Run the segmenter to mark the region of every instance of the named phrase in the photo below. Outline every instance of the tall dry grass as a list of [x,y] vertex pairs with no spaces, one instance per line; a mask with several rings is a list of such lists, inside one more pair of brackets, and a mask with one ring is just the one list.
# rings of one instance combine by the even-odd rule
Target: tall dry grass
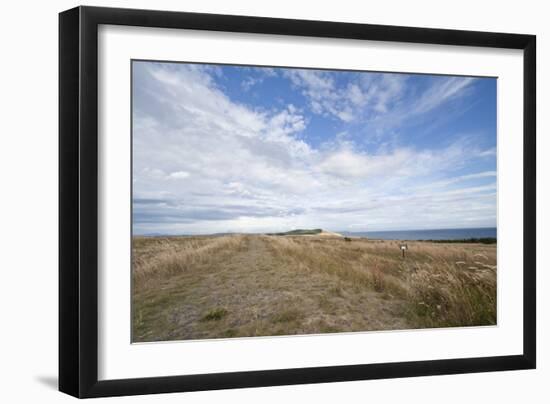
[[274,253],[284,259],[297,270],[320,271],[333,275],[335,279],[353,282],[356,287],[387,294],[389,297],[402,299],[407,302],[405,315],[418,327],[470,326],[496,324],[496,247],[473,244],[466,245],[438,244],[417,242],[409,243],[409,248],[406,258],[401,258],[398,243],[389,241],[380,242],[357,239],[350,243],[337,239],[315,240],[297,237],[272,237],[271,247]]
[[357,288],[366,288],[395,293],[400,293],[402,286],[399,280],[401,269],[393,265],[393,261],[387,258],[382,254],[371,254],[365,248],[365,244],[357,242],[348,243],[339,238],[310,239],[298,237],[272,237],[270,245],[273,252],[298,270],[313,271],[320,271],[332,275],[335,280],[351,281]]
[[208,268],[228,255],[240,250],[244,247],[245,240],[243,236],[237,235],[233,236],[207,237],[182,237],[158,238],[134,237],[133,241],[132,268],[134,286],[137,290],[146,285],[186,271],[196,270],[198,268]]
[[133,341],[146,341],[267,335],[281,335],[458,326],[496,325],[496,245],[409,242],[406,258],[402,258],[398,242],[354,239],[350,242],[338,237],[245,235],[216,237],[136,237],[133,241]]

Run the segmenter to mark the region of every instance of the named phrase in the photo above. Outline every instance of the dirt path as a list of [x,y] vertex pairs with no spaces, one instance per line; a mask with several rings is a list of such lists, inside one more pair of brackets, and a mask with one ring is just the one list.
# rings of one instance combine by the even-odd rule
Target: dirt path
[[305,271],[282,261],[269,248],[269,237],[254,236],[245,238],[243,247],[213,268],[199,271],[191,271],[171,278],[160,285],[160,289],[137,296],[135,319],[138,323],[134,330],[134,341],[143,341],[214,338],[245,336],[303,334],[349,331],[387,330],[409,328],[404,316],[402,302],[389,298],[384,294],[359,288],[332,275],[315,270]]

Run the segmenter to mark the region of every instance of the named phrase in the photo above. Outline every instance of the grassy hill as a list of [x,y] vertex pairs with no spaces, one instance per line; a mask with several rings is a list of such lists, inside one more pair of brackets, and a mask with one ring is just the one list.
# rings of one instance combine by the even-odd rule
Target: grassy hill
[[286,231],[288,232],[272,233],[268,233],[267,235],[283,236],[292,235],[314,235],[322,233],[324,231],[321,229],[295,229],[297,230]]

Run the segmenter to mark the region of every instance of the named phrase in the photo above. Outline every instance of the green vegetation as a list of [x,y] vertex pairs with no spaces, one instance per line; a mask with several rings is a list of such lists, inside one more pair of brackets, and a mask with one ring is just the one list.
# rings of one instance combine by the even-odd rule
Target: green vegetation
[[422,241],[434,243],[472,243],[491,244],[495,244],[497,243],[497,239],[492,237],[487,237],[485,238],[472,238],[462,239],[440,240],[422,240]]
[[295,230],[278,233],[269,233],[266,235],[279,236],[300,235],[314,235],[322,233],[324,231],[321,229],[297,229]]
[[204,321],[213,321],[220,320],[228,314],[227,310],[223,308],[216,308],[211,310],[204,315],[201,320]]

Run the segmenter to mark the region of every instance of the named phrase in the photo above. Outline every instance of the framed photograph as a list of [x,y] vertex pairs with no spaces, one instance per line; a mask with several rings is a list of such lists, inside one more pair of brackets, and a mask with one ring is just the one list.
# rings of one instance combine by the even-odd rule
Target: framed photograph
[[535,155],[536,39],[527,35],[174,12],[80,7],[59,14],[60,255],[59,390],[79,398],[433,375],[536,368]]

